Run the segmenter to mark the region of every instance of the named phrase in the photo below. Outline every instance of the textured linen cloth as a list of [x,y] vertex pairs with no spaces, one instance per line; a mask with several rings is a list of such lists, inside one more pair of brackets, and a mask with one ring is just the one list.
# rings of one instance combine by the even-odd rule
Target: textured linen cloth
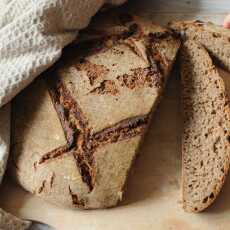
[[[121,4],[126,0],[0,0],[0,91],[0,107],[7,103],[19,92],[35,79],[34,78],[49,67],[60,57],[63,47],[73,41],[76,37],[79,30],[85,28],[88,24],[91,18],[105,3],[110,4]],[[1,180],[7,154],[9,147],[9,116],[10,106],[8,105],[0,109],[0,180]]]
[[52,65],[61,55],[63,47],[72,42],[76,37],[79,30],[85,28],[88,24],[92,16],[105,4],[119,5],[127,0],[0,0],[0,91],[0,184],[3,176],[9,152],[10,130],[10,100],[18,93],[30,83],[42,72]]

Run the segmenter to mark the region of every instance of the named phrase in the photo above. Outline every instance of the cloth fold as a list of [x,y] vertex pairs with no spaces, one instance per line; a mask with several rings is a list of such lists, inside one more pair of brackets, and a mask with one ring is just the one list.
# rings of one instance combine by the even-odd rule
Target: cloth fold
[[[0,0],[0,70],[1,74],[0,79],[0,107],[7,103],[18,93],[30,83],[42,72],[52,65],[61,56],[62,48],[64,47],[75,39],[79,30],[85,28],[88,24],[91,18],[105,3],[112,4],[122,4],[125,0],[47,0]],[[0,178],[1,180],[3,169],[8,155],[3,153],[8,152],[9,148],[9,128],[5,128],[5,120],[9,119],[9,109],[3,109],[0,113],[1,118],[0,129],[0,166],[2,169],[0,172]]]
[[0,185],[2,180],[2,179],[6,166],[9,151],[10,139],[10,104],[7,104],[0,109]]
[[5,169],[9,151],[10,137],[10,104],[8,104],[12,98],[34,80],[34,78],[51,66],[61,55],[63,48],[74,40],[78,34],[78,31],[86,27],[89,23],[92,16],[105,4],[119,5],[127,0],[0,0],[0,91],[0,180],[0,184],[2,179]]

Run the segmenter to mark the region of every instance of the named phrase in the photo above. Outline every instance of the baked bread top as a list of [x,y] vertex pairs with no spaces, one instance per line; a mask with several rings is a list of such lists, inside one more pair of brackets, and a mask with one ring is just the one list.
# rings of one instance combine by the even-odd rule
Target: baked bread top
[[128,172],[131,166],[150,118],[152,111],[156,108],[180,44],[180,41],[167,30],[151,23],[143,23],[143,20],[132,19],[124,23],[119,20],[119,25],[113,24],[114,28],[100,25],[101,31],[95,31],[92,27],[81,36],[79,45],[70,45],[64,52],[62,59],[56,65],[16,98],[13,104],[13,136],[12,161],[15,166],[12,170],[19,183],[26,189],[52,202],[73,208],[77,207],[86,208],[101,208],[114,206],[121,199]]

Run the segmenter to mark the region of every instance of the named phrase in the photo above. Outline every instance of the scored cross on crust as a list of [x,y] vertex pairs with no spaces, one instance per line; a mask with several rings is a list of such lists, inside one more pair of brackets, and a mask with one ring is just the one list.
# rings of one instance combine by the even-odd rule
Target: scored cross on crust
[[39,162],[40,165],[50,159],[52,159],[68,152],[69,150],[74,149],[73,154],[76,160],[76,162],[82,176],[82,180],[88,185],[90,192],[93,188],[94,183],[93,158],[93,154],[98,147],[106,144],[107,143],[113,143],[139,135],[143,133],[145,128],[148,121],[148,115],[142,115],[126,119],[119,122],[111,127],[106,128],[100,131],[93,134],[88,125],[88,123],[77,103],[72,97],[70,93],[62,82],[59,80],[50,82],[51,86],[50,91],[53,103],[58,114],[68,143],[65,147],[59,148],[44,155],[42,157]]

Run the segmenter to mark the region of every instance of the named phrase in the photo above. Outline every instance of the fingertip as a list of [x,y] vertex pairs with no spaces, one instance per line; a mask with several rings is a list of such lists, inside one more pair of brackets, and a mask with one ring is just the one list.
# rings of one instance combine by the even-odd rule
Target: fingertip
[[230,29],[230,15],[228,15],[225,19],[223,25],[224,27]]
[[230,26],[230,23],[224,23],[223,26],[224,28],[228,28],[229,30]]

